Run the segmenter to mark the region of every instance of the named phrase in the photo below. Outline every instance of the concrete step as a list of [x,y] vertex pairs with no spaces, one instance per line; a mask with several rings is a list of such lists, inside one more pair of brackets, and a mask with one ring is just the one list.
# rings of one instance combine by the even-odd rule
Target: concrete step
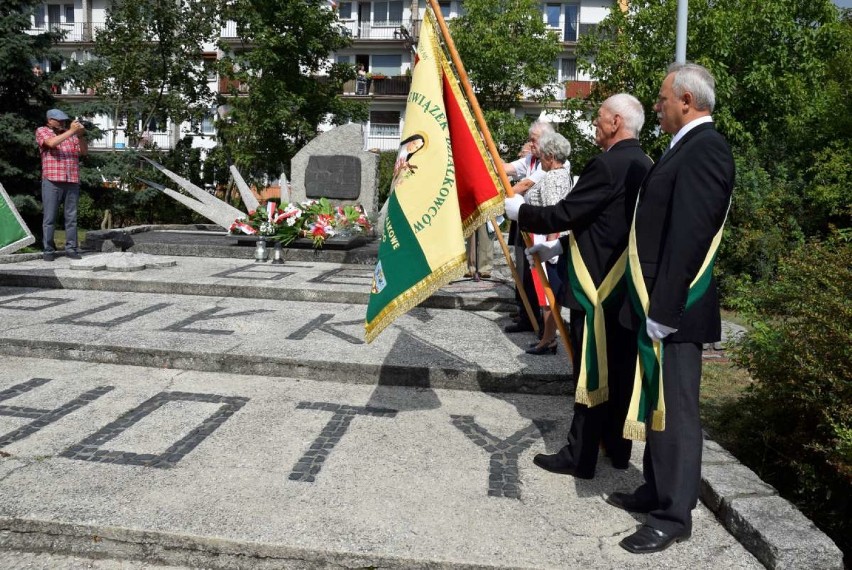
[[505,335],[500,328],[510,322],[506,315],[490,311],[418,308],[401,317],[368,346],[363,340],[366,306],[354,304],[283,301],[225,297],[17,287],[0,287],[0,317],[6,325],[0,332],[0,354],[90,362],[117,363],[194,370],[297,377],[341,382],[473,390],[542,393],[568,393],[571,365],[563,348],[555,355],[533,356],[524,353],[534,334]]
[[[62,256],[53,262],[44,262],[39,255],[27,255],[28,260],[15,263],[0,264],[0,285],[6,286],[165,294],[353,304],[366,304],[369,298],[373,272],[373,266],[312,261],[288,261],[283,264],[259,263],[241,259],[157,256],[163,266],[137,271],[134,263],[125,261],[121,271],[91,270],[86,268],[103,264],[92,262],[98,259],[115,259],[115,254],[87,254],[82,261],[71,261]],[[494,310],[504,312],[515,310],[513,287],[510,276],[505,269],[498,269],[491,279],[476,282],[469,279],[457,281],[441,289],[423,303],[426,308],[453,308],[469,310]]]
[[384,386],[6,357],[0,376],[0,549],[215,569],[328,568],[684,568],[761,568],[760,564],[703,505],[695,511],[693,538],[657,555],[634,556],[617,547],[618,540],[633,532],[641,517],[612,508],[602,500],[608,492],[633,489],[639,482],[643,445],[636,444],[630,468],[618,472],[602,457],[595,480],[578,480],[541,471],[530,461],[536,452],[555,452],[564,443],[572,401],[567,397]]

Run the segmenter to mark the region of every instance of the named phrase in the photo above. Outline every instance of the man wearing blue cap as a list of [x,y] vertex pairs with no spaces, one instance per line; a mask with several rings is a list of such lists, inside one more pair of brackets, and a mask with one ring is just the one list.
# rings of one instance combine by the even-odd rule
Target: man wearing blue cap
[[80,191],[79,178],[79,157],[88,154],[88,145],[84,136],[85,128],[80,122],[71,120],[64,112],[58,109],[52,109],[47,112],[47,125],[36,129],[36,140],[40,151],[42,167],[43,237],[44,261],[53,261],[55,257],[54,231],[56,218],[60,204],[64,203],[64,213],[66,237],[65,252],[70,259],[79,259],[77,236],[77,205]]

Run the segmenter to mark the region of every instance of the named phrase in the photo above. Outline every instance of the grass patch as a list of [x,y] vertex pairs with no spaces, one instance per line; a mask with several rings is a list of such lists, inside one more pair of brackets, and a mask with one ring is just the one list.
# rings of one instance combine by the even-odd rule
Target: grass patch
[[753,382],[747,371],[730,362],[704,361],[703,365],[700,398],[700,410],[703,426],[713,439],[725,447],[735,445],[737,440],[737,433],[731,430],[729,422],[725,421],[726,411],[731,408]]
[[722,320],[730,322],[744,327],[748,329],[750,328],[750,324],[747,319],[743,318],[738,312],[730,310],[722,309],[721,312],[721,316]]
[[[66,234],[64,230],[56,229],[54,236],[54,241],[57,251],[64,251],[66,239]],[[43,247],[41,241],[37,241],[29,246],[25,247],[18,251],[18,253],[39,253],[43,251]],[[78,247],[82,245],[86,238],[87,230],[78,228]]]

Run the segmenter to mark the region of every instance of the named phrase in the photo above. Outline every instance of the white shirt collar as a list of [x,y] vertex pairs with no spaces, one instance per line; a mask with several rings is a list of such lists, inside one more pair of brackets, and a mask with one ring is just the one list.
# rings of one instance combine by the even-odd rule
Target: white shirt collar
[[706,115],[693,120],[682,127],[675,135],[672,139],[669,148],[673,148],[677,142],[678,142],[690,131],[700,125],[706,123],[712,123],[713,121],[711,115]]

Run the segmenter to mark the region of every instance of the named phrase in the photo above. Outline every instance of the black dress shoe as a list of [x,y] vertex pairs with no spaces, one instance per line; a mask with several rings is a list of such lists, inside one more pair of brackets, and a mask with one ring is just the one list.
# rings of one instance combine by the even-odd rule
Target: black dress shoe
[[668,534],[660,530],[647,525],[643,525],[633,534],[621,540],[618,544],[629,552],[636,554],[653,553],[662,551],[677,542],[681,542],[689,539],[691,535],[689,531],[679,534]]
[[618,492],[615,492],[606,497],[605,501],[611,505],[629,512],[640,513],[648,513],[652,511],[654,507],[637,499],[634,494]]
[[66,250],[66,256],[70,259],[74,260],[78,260],[82,259],[82,256],[76,251],[72,250],[68,250],[67,252]]
[[525,323],[517,323],[508,325],[504,328],[504,332],[509,333],[529,332],[533,331],[532,325]]
[[533,459],[534,464],[541,468],[553,473],[571,475],[576,478],[585,479],[592,479],[593,475],[584,474],[578,473],[575,466],[571,463],[567,461],[559,454],[536,454]]
[[528,354],[535,355],[552,354],[550,355],[556,354],[557,350],[557,343],[555,340],[549,344],[541,345],[537,343],[524,351]]

